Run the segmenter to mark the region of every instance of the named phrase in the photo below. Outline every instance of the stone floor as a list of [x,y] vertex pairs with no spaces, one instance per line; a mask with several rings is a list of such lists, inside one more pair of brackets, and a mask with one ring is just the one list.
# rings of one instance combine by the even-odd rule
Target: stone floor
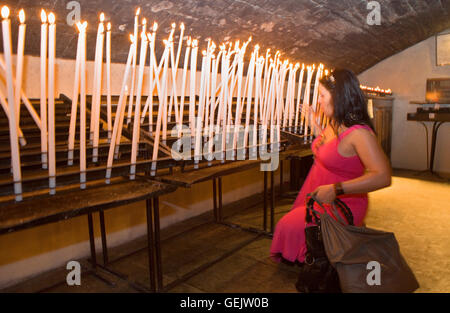
[[[273,263],[269,258],[270,237],[234,227],[213,223],[212,212],[178,223],[161,231],[162,246],[163,280],[168,292],[180,293],[191,292],[257,292],[294,293],[298,269],[294,266]],[[369,210],[365,221],[368,227],[395,232],[403,254],[416,275],[421,287],[417,292],[450,292],[450,183],[446,180],[439,179],[426,174],[420,174],[409,171],[396,171],[390,188],[371,193]],[[6,292],[146,292],[149,285],[148,262],[145,237],[122,246],[109,250],[110,263],[106,269],[99,268],[92,272],[89,260],[81,260],[82,268],[82,286],[72,287],[66,286],[65,279],[68,271],[64,269],[51,271],[7,289]],[[233,206],[224,208],[226,221],[247,227],[260,228],[262,224],[262,204],[252,205],[259,198],[249,198]],[[277,222],[291,207],[293,199],[277,199],[275,217]],[[96,259],[101,262],[101,254]]]

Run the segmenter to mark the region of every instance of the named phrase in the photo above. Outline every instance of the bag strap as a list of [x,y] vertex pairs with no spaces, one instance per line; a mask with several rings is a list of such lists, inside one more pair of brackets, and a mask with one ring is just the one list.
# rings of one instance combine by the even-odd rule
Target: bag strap
[[354,220],[353,215],[350,209],[345,202],[338,198],[336,198],[332,205],[333,212],[340,221],[340,222],[345,224],[345,223],[342,219],[339,214],[336,214],[336,206],[338,206],[340,210],[344,215],[348,225],[354,225]]
[[[316,198],[314,194],[311,193],[306,196],[311,198],[307,201],[306,214],[306,221],[310,224],[313,220],[311,215],[313,215],[315,220],[316,225],[320,223],[319,215],[321,217],[323,214],[314,209],[314,201],[326,212],[326,211],[322,203]],[[340,199],[336,198],[332,205],[332,209],[333,213],[336,217],[341,223],[346,224],[346,223],[338,213],[336,207],[336,205],[344,215],[349,225],[354,225],[353,215],[349,207]]]
[[316,198],[314,194],[311,193],[306,196],[310,198],[307,202],[306,211],[306,222],[310,223],[313,221],[311,215],[313,215],[315,220],[315,223],[319,225],[320,221],[319,216],[322,217],[322,213],[314,209],[314,202],[316,202],[325,212],[325,209],[322,203],[318,200]]

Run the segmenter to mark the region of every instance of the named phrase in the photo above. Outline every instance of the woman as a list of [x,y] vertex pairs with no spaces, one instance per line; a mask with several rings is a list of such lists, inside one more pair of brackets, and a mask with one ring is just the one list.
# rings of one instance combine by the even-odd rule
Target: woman
[[[355,226],[362,225],[368,206],[367,193],[379,189],[389,186],[391,182],[391,170],[389,162],[377,141],[367,110],[365,97],[361,90],[357,77],[349,70],[341,69],[333,71],[331,75],[323,77],[320,81],[318,102],[324,113],[330,119],[330,123],[312,143],[312,149],[315,161],[296,199],[292,208],[278,223],[275,230],[270,251],[272,259],[277,262],[281,261],[298,262],[303,263],[305,259],[306,247],[304,230],[306,209],[305,203],[307,194],[313,192],[318,200],[325,204],[326,209],[330,213],[330,205],[337,197],[347,204],[353,213]],[[324,211],[317,206],[318,211]]]

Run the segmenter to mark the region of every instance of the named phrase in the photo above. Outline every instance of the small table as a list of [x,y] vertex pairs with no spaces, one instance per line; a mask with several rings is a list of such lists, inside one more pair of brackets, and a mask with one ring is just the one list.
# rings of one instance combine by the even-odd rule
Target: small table
[[[414,113],[407,113],[407,121],[416,121],[420,123],[425,127],[427,138],[427,171],[429,171],[433,174],[435,174],[433,171],[437,137],[440,126],[446,122],[450,122],[450,107],[448,111],[440,111],[440,106],[450,106],[443,104],[439,104],[439,108],[430,107],[429,108],[430,104],[422,102],[416,101],[411,101],[410,104],[417,104],[425,106],[428,105],[427,109],[419,109]],[[433,122],[431,150],[430,160],[428,163],[428,130],[426,124],[423,122]]]

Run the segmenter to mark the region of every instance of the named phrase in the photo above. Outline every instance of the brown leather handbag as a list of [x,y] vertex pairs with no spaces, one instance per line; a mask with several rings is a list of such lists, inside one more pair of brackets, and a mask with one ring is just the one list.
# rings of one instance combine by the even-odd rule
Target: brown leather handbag
[[[339,221],[332,218],[327,212],[321,213],[313,209],[316,214],[320,215],[321,223],[322,238],[327,256],[330,263],[337,271],[342,292],[353,293],[405,293],[415,291],[419,286],[416,278],[402,255],[394,233],[382,231],[365,227],[359,227],[346,224],[336,210],[336,206],[348,208],[345,203],[338,199],[332,205],[333,213]],[[315,199],[318,204],[323,208],[322,204]]]

